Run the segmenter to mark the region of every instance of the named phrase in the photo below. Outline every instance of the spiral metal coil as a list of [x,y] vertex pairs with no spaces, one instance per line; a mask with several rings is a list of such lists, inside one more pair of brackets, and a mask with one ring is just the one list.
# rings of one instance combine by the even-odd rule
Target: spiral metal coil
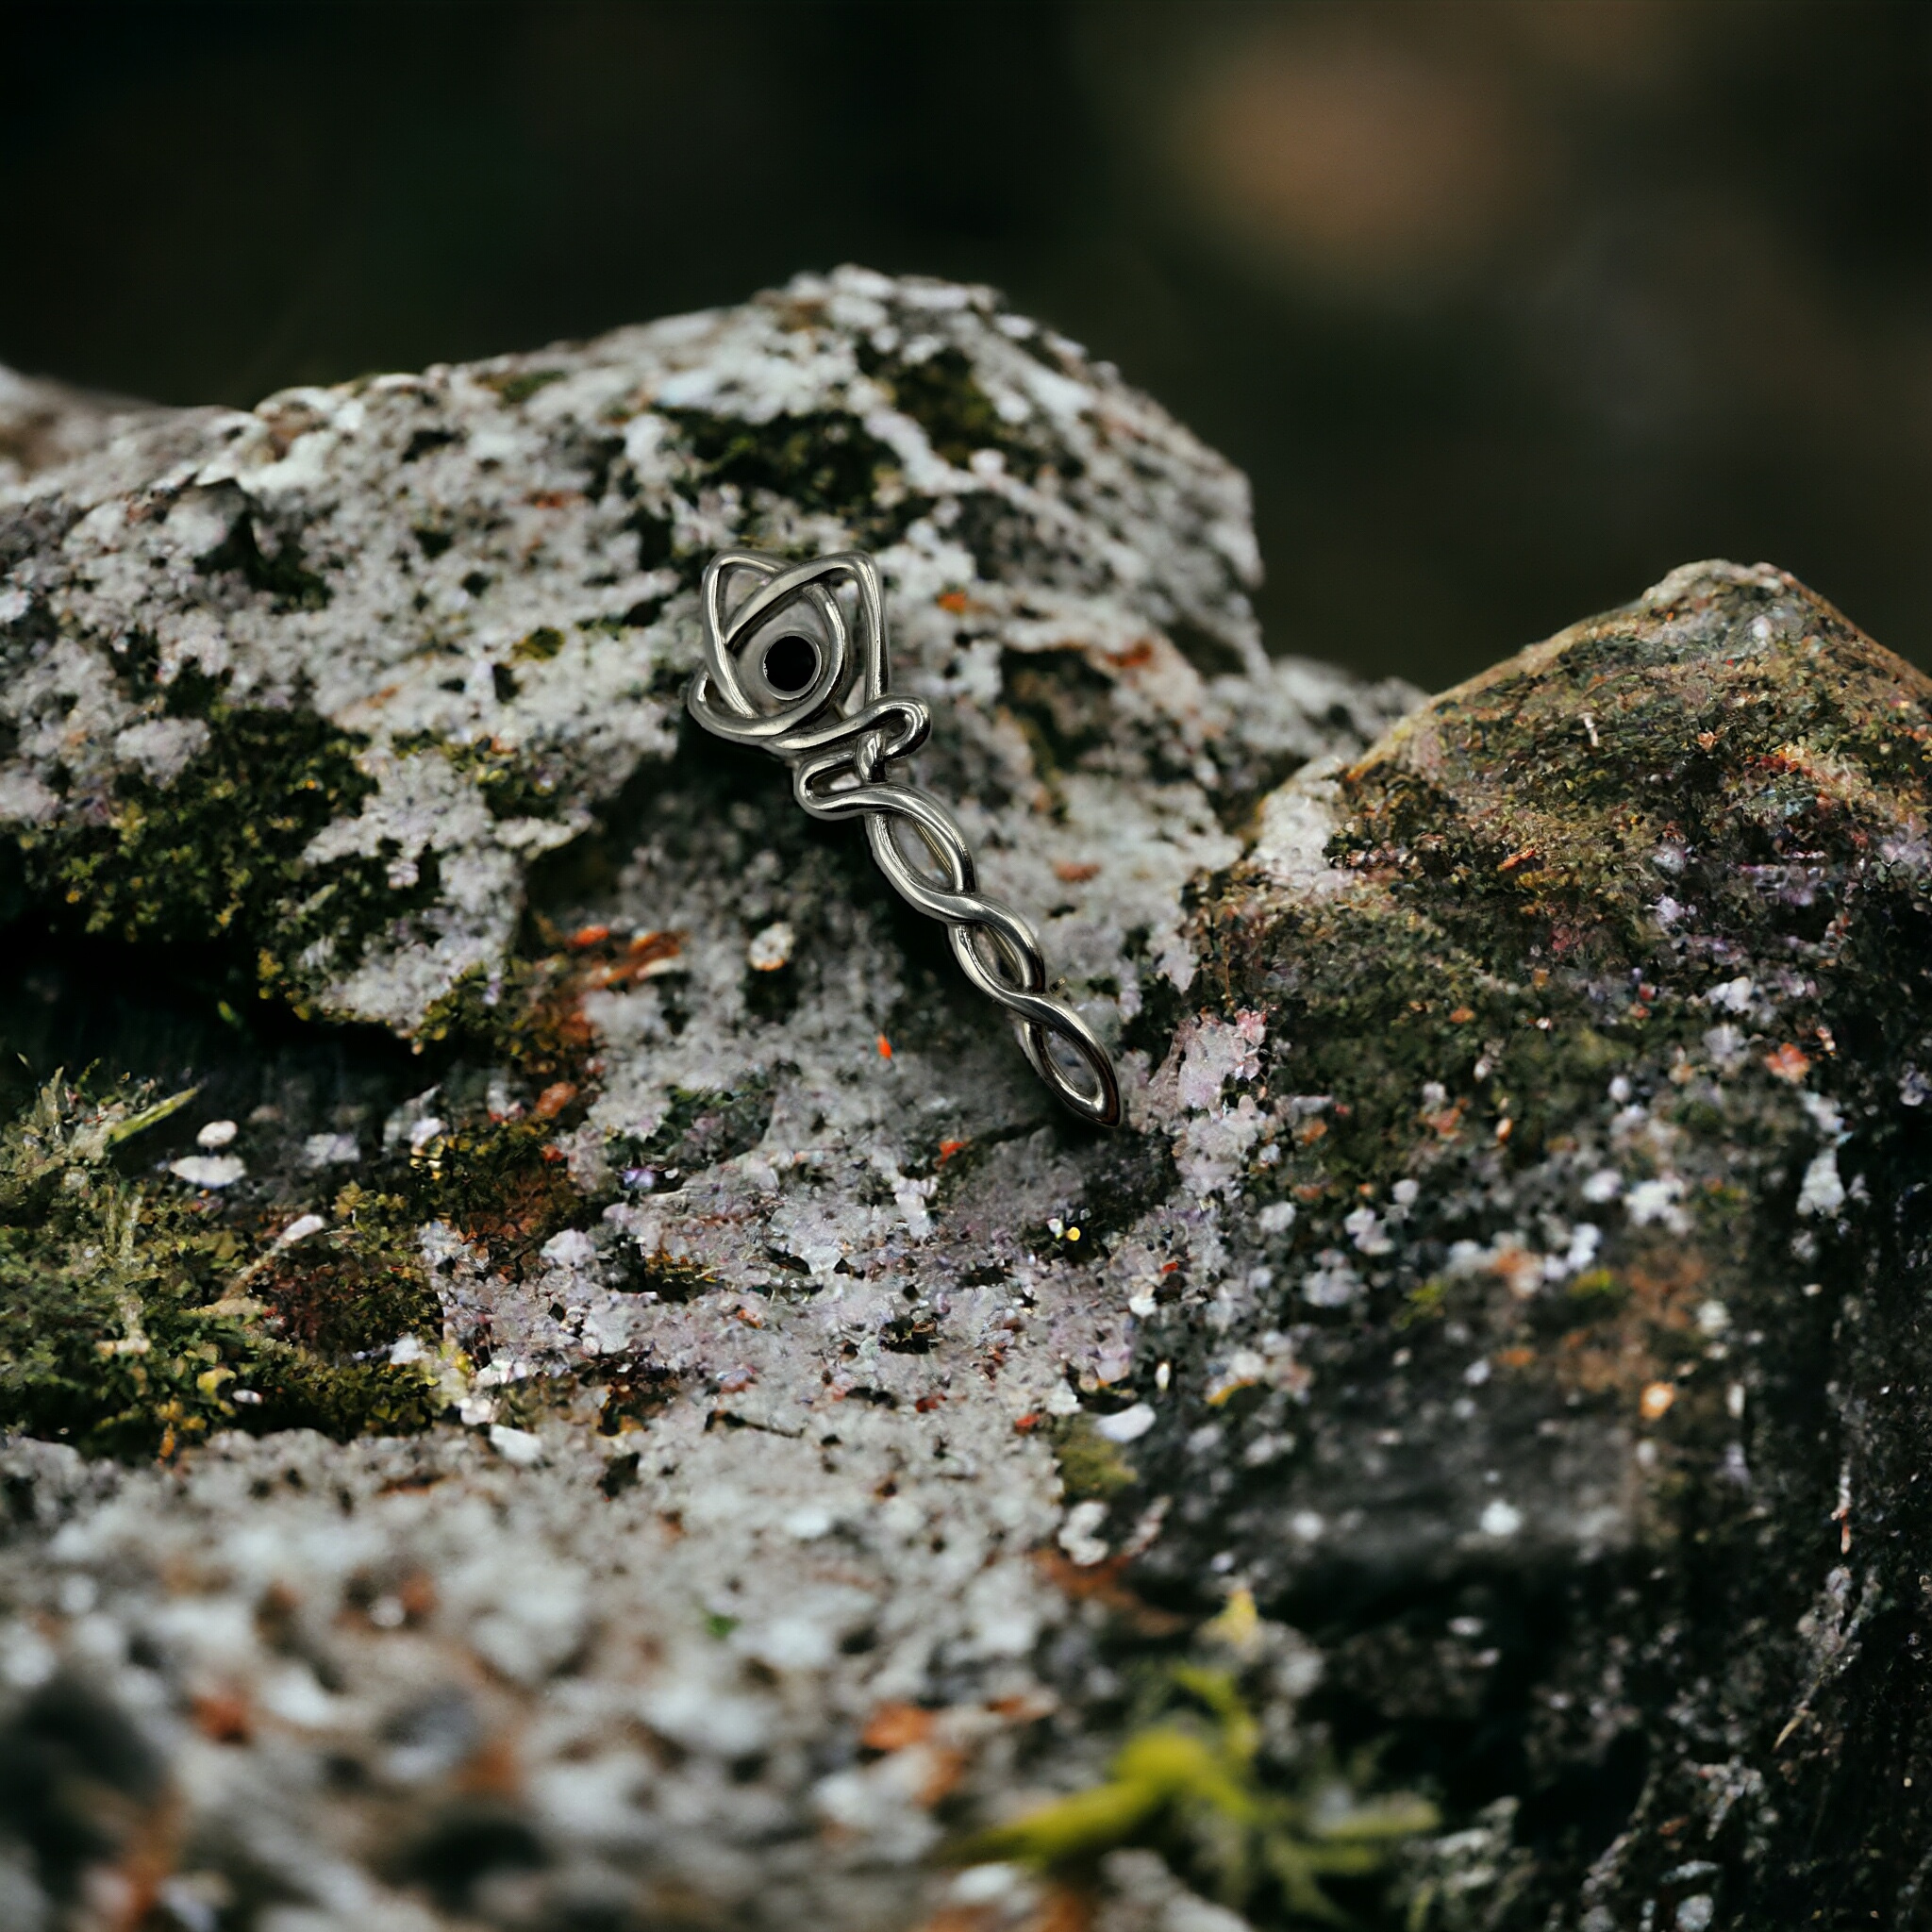
[[[795,799],[813,817],[830,821],[861,818],[875,862],[901,895],[920,912],[946,923],[954,954],[969,980],[1010,1014],[1021,1047],[1037,1074],[1072,1110],[1097,1125],[1117,1126],[1123,1115],[1118,1078],[1107,1050],[1080,1016],[1046,991],[1045,969],[1035,933],[1015,911],[979,892],[974,860],[957,820],[940,802],[889,768],[925,741],[931,717],[919,699],[891,695],[881,581],[872,558],[854,551],[796,564],[736,549],[713,557],[701,588],[703,662],[688,690],[688,709],[702,727],[729,741],[762,750],[791,766]],[[908,833],[929,863],[917,864],[901,841]]]

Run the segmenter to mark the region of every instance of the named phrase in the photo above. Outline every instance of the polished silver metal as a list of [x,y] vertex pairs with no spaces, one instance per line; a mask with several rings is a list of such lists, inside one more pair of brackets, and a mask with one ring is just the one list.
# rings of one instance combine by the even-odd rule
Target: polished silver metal
[[[891,695],[880,577],[871,557],[852,551],[794,564],[743,550],[716,554],[706,570],[701,590],[703,662],[688,690],[688,707],[696,723],[724,740],[767,752],[790,766],[796,802],[824,821],[861,818],[875,863],[909,905],[947,924],[954,953],[969,981],[1010,1013],[1020,1045],[1036,1073],[1072,1110],[1092,1124],[1114,1127],[1123,1118],[1118,1076],[1106,1048],[1077,1012],[1047,992],[1044,963],[1033,929],[1014,910],[978,891],[975,861],[949,809],[891,767],[926,741],[931,717],[922,701]],[[901,841],[909,833],[930,863],[917,864]]]

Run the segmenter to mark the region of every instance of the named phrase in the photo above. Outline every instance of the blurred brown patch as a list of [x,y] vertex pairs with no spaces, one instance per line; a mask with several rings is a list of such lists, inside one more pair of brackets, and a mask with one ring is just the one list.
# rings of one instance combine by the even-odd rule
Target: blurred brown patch
[[1293,269],[1341,284],[1429,282],[1478,261],[1517,221],[1549,179],[1552,162],[1534,120],[1497,71],[1416,35],[1391,33],[1356,19],[1268,8],[1205,59],[1174,106],[1175,163],[1210,219],[1243,251],[1275,257]]
[[247,1700],[238,1692],[224,1691],[205,1694],[194,1698],[192,1708],[194,1724],[203,1736],[217,1743],[247,1743],[254,1735],[253,1714]]
[[919,1707],[903,1703],[888,1703],[878,1707],[861,1734],[860,1741],[867,1748],[888,1753],[924,1741],[931,1734],[935,1720],[932,1712]]

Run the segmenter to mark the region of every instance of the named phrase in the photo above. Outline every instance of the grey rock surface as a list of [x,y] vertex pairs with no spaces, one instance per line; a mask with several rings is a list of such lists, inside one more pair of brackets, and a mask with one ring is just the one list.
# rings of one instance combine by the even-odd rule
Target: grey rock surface
[[[987,835],[1008,792],[1038,789],[1025,730],[1107,736],[1108,753],[1069,776],[1054,813],[1014,813],[1012,855],[988,858],[996,890],[1064,907],[1047,934],[1075,984],[1175,957],[1180,882],[1235,852],[1221,821],[1337,733],[1373,724],[1389,701],[1316,669],[1268,666],[1241,588],[1257,571],[1242,479],[1152,405],[1031,324],[1004,327],[972,296],[848,275],[758,305],[619,332],[583,348],[275,396],[256,411],[178,412],[22,494],[17,514],[31,550],[9,559],[8,624],[50,628],[50,646],[8,684],[17,744],[0,777],[0,804],[53,839],[84,824],[124,774],[169,787],[208,741],[203,720],[181,714],[182,672],[220,682],[228,705],[306,709],[358,738],[374,791],[307,841],[292,890],[317,891],[357,859],[382,861],[369,931],[324,925],[286,970],[322,1014],[412,1030],[464,974],[497,971],[510,946],[530,860],[579,836],[643,765],[670,758],[694,650],[690,561],[734,539],[779,549],[858,543],[877,550],[894,587],[893,650],[901,680],[947,714],[929,765]],[[1050,870],[1103,824],[1145,847],[1105,885],[1054,880]],[[1000,661],[1010,651],[1047,673],[1032,721],[998,708]]]
[[[1699,564],[1434,702],[1261,654],[1244,596],[1257,570],[1240,477],[1112,373],[978,291],[841,270],[747,304],[526,356],[156,419],[0,496],[0,689],[19,1044],[195,1091],[163,1118],[119,1091],[28,1093],[0,1141],[8,1536],[0,1551],[0,1897],[22,1926],[176,1925],[233,1932],[709,1926],[1223,1932],[1299,1923],[1327,1896],[1408,1932],[1918,1923],[1929,1725],[1916,1674],[1932,1547],[1917,1489],[1928,1001],[1927,683],[1780,572]],[[992,891],[1031,915],[1068,995],[1118,1052],[1130,1127],[1101,1138],[1057,1115],[1003,1030],[847,836],[803,820],[779,769],[721,751],[680,721],[705,557],[737,541],[785,551],[869,546],[886,572],[897,681],[934,708],[920,779],[960,810]]]
[[[586,1206],[535,1253],[451,1219],[425,1218],[403,1254],[436,1318],[380,1340],[399,1369],[419,1363],[450,1420],[413,1441],[225,1434],[144,1471],[21,1440],[6,1586],[15,1741],[63,1732],[68,1699],[120,1742],[85,1773],[124,1808],[167,1810],[160,1910],[282,1932],[469,1923],[908,1926],[952,1895],[928,1857],[957,1820],[1000,1815],[1098,1775],[1108,1748],[1072,1687],[1106,1607],[1062,1589],[1140,1534],[1069,1509],[1047,1438],[1127,1369],[1136,1316],[1180,1254],[1219,1254],[1220,1195],[1175,1198],[1166,1131],[1097,1141],[1058,1119],[1008,1037],[849,841],[804,822],[778,770],[724,755],[682,727],[697,571],[714,545],[872,546],[888,578],[895,680],[934,707],[922,779],[959,808],[991,890],[1028,909],[1071,995],[1117,1045],[1142,1109],[1162,1028],[1132,1033],[1191,985],[1190,882],[1238,858],[1256,802],[1307,758],[1360,749],[1412,694],[1262,656],[1243,591],[1257,570],[1241,478],[1111,372],[975,291],[846,271],[749,304],[528,356],[159,418],[6,501],[6,807],[59,943],[176,947],[232,938],[264,1001],[323,1024],[372,1021],[434,1053],[478,1010],[518,1014],[532,954],[561,960],[575,1059],[540,1091],[516,1057],[353,1080],[230,1039],[194,1064],[205,1096],[148,1143],[153,1181],[233,1224],[254,1267],[344,1251],[344,1188],[445,1160],[465,1118],[532,1119],[567,1085],[554,1142]],[[146,1840],[106,1823],[70,1853],[16,1844],[20,1924],[135,1911]],[[356,772],[289,838],[272,761],[299,731],[351,752]],[[1016,1925],[1043,1907],[1033,1881],[978,1874],[958,1909]],[[1075,1217],[1105,1196],[1124,1237],[1089,1262]],[[211,798],[224,823],[149,844],[148,827]],[[866,1725],[902,1706],[924,1713],[890,1750],[864,1745]],[[260,823],[245,859],[207,856],[236,825]],[[222,1113],[241,1124],[213,1155],[192,1134]]]

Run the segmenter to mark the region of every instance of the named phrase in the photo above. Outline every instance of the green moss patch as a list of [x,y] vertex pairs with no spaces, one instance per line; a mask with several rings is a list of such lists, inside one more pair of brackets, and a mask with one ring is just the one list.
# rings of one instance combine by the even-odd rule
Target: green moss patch
[[1015,1860],[1057,1877],[1078,1893],[1090,1885],[1104,1856],[1124,1846],[1146,1846],[1210,1895],[1263,1924],[1349,1925],[1357,1922],[1334,1894],[1346,1887],[1349,1903],[1374,1902],[1403,1840],[1436,1828],[1440,1815],[1430,1802],[1409,1791],[1365,1795],[1374,1762],[1366,1758],[1344,1773],[1323,1761],[1295,1767],[1271,1761],[1237,1673],[1216,1664],[1174,1662],[1144,1672],[1137,1700],[1139,1719],[1098,1784],[1047,1803],[953,1848],[955,1863]]
[[[341,1438],[420,1430],[444,1414],[448,1398],[438,1383],[443,1315],[421,1255],[421,1227],[440,1220],[481,1251],[490,1267],[514,1279],[541,1271],[541,1247],[558,1231],[593,1219],[596,1206],[574,1186],[554,1141],[557,1104],[509,1121],[458,1108],[443,1131],[411,1151],[395,1153],[324,1204],[325,1226],[290,1243],[276,1243],[242,1200],[191,1191],[165,1175],[139,1185],[122,1173],[116,1151],[166,1115],[137,1091],[94,1099],[57,1080],[0,1132],[0,1425],[116,1456],[167,1455],[216,1428],[312,1427]],[[391,1364],[391,1345],[408,1336],[420,1343],[417,1362]]]
[[128,942],[215,946],[241,963],[237,972],[300,1005],[313,991],[314,970],[302,956],[325,958],[332,974],[354,964],[372,932],[434,899],[438,885],[433,859],[421,863],[414,885],[399,890],[388,878],[393,851],[308,865],[302,856],[314,836],[334,820],[354,816],[376,784],[356,762],[364,741],[300,706],[281,708],[231,705],[219,685],[184,675],[166,690],[168,715],[197,719],[208,727],[207,742],[172,783],[162,786],[130,770],[119,775],[100,817],[73,816],[17,835],[26,895],[51,914],[54,924]]
[[707,485],[732,484],[748,495],[763,490],[784,498],[804,511],[829,513],[857,527],[873,520],[880,470],[895,465],[894,453],[866,431],[854,416],[834,412],[779,416],[767,423],[754,424],[695,410],[664,411],[680,428]]
[[545,387],[565,378],[567,372],[557,369],[538,369],[518,371],[482,378],[484,386],[493,390],[507,407],[519,407]]
[[536,662],[553,660],[561,651],[565,641],[563,633],[552,626],[541,626],[525,635],[513,648],[510,655],[514,661]]
[[[978,382],[972,362],[958,347],[944,347],[918,361],[905,361],[864,345],[858,354],[862,369],[890,391],[895,407],[919,424],[935,452],[955,468],[967,468],[975,451],[998,450],[1011,472],[1032,480],[1049,460],[1043,449],[1019,426],[1005,420]],[[1063,474],[1078,474],[1078,464],[1063,450],[1056,450],[1053,458]]]
[[1093,1424],[1093,1418],[1085,1411],[1056,1420],[1051,1426],[1050,1438],[1066,1499],[1070,1502],[1092,1500],[1108,1501],[1131,1489],[1139,1479],[1136,1471],[1118,1447],[1101,1435]]
[[[93,1100],[57,1079],[0,1131],[0,1427],[68,1442],[83,1451],[126,1457],[171,1453],[215,1428],[317,1427],[336,1436],[405,1432],[426,1425],[442,1406],[423,1370],[354,1357],[364,1333],[276,1332],[258,1293],[274,1276],[211,1202],[165,1183],[150,1191],[119,1173],[113,1151],[163,1115],[142,1095],[113,1094]],[[420,1293],[407,1312],[424,1315]]]
[[[425,732],[401,734],[392,742],[400,756],[434,753],[444,757],[455,770],[475,786],[493,818],[556,818],[563,808],[557,774],[540,760],[500,748],[489,740],[454,741]],[[494,668],[499,684],[514,685],[514,675],[500,664]],[[535,637],[557,637],[558,633],[539,631]],[[522,644],[511,656],[523,654]]]

